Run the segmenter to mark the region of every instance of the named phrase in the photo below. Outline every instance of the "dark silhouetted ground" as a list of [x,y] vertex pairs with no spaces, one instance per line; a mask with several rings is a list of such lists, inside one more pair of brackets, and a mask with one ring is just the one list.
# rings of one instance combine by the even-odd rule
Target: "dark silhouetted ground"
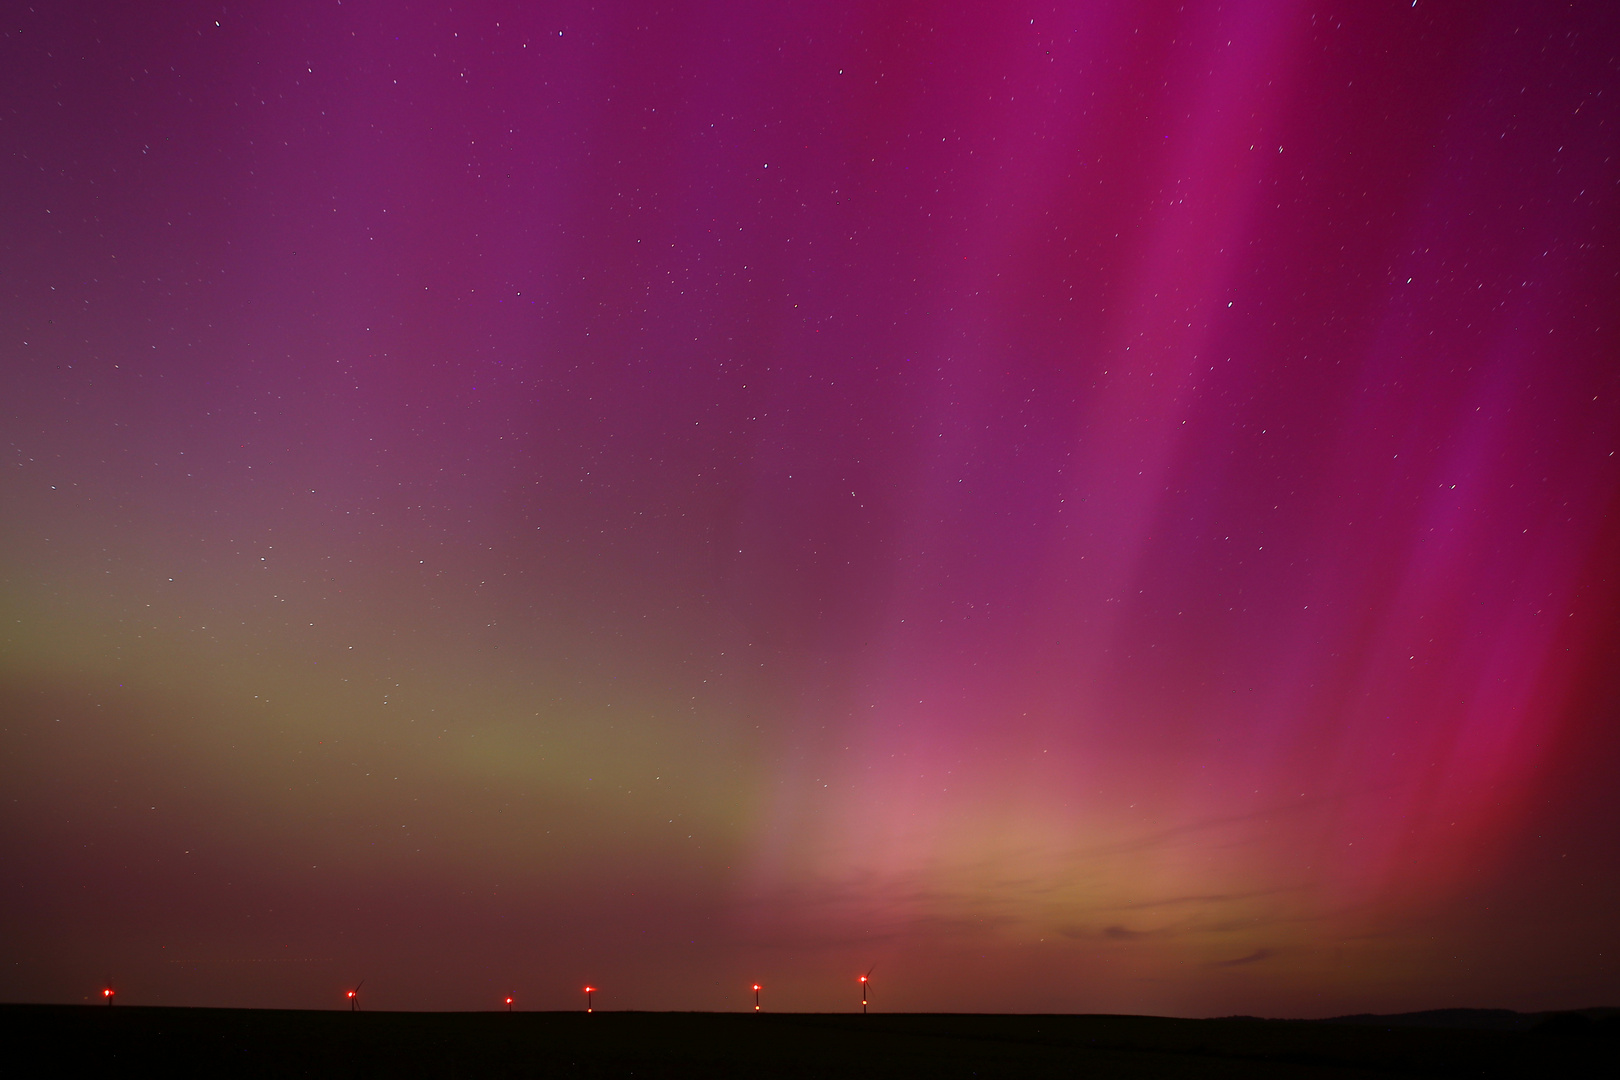
[[1620,1039],[1614,1009],[1535,1016],[1492,1010],[1458,1010],[1393,1017],[1350,1017],[1318,1022],[1238,1018],[1198,1020],[1121,1016],[911,1014],[883,1015],[658,1013],[371,1013],[34,1005],[2,1005],[0,1023],[9,1075],[118,1075],[326,1077],[643,1077],[647,1078],[886,1077],[998,1078],[1295,1077],[1620,1077]]

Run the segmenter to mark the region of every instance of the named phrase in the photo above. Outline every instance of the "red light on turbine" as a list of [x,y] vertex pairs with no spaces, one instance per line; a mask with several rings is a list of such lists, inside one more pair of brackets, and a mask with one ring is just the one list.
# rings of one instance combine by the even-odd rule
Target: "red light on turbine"
[[112,989],[108,988],[103,990],[104,997],[111,998],[114,992]]
[[355,991],[351,990],[347,992],[347,997],[353,999],[356,995]]
[[859,977],[859,982],[864,983],[868,982],[867,976],[864,975]]
[[754,984],[752,987],[753,990],[757,992],[763,988],[758,984]]

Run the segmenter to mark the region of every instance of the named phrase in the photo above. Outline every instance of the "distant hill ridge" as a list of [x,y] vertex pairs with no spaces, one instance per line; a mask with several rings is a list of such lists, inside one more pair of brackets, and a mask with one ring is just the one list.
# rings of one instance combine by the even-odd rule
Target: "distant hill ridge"
[[1593,1007],[1583,1009],[1551,1012],[1521,1013],[1513,1010],[1465,1008],[1439,1009],[1397,1014],[1358,1014],[1328,1018],[1314,1022],[1333,1024],[1392,1027],[1414,1027],[1510,1031],[1539,1031],[1574,1034],[1584,1033],[1613,1035],[1620,1034],[1620,1007]]

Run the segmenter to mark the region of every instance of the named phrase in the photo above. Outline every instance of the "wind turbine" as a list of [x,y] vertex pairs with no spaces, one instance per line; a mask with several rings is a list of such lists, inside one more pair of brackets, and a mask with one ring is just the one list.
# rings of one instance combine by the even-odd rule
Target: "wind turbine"
[[875,968],[875,964],[867,973],[860,976],[859,981],[861,989],[861,1000],[863,1015],[867,1014],[868,999],[867,1001],[869,977],[871,973]]
[[358,1011],[358,996],[360,989],[363,985],[363,978],[355,987],[347,992],[347,996],[351,1006],[351,1011]]
[[512,1011],[514,999],[510,996],[506,996],[504,1000],[507,1007],[508,1012]]
[[752,987],[754,993],[755,999],[754,1011],[759,1012],[760,1010],[760,994],[761,988],[760,984],[754,983]]
[[102,992],[106,1004],[110,1006],[113,1005],[115,992],[111,985],[111,980],[108,980]]
[[588,985],[584,988],[587,1000],[587,1013],[593,1013],[592,996],[596,988]]

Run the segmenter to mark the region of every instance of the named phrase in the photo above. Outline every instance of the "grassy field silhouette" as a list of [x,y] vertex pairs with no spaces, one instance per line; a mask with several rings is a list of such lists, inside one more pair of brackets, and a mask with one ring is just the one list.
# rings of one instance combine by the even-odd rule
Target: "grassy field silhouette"
[[25,1005],[0,1008],[8,1059],[31,1075],[155,1073],[174,1076],[443,1077],[1073,1077],[1106,1078],[1163,1077],[1620,1076],[1620,1045],[1613,1010],[1534,1016],[1483,1010],[1308,1022],[1235,1018],[1205,1020],[1099,1015],[894,1014],[889,1015],[666,1013],[411,1013]]

